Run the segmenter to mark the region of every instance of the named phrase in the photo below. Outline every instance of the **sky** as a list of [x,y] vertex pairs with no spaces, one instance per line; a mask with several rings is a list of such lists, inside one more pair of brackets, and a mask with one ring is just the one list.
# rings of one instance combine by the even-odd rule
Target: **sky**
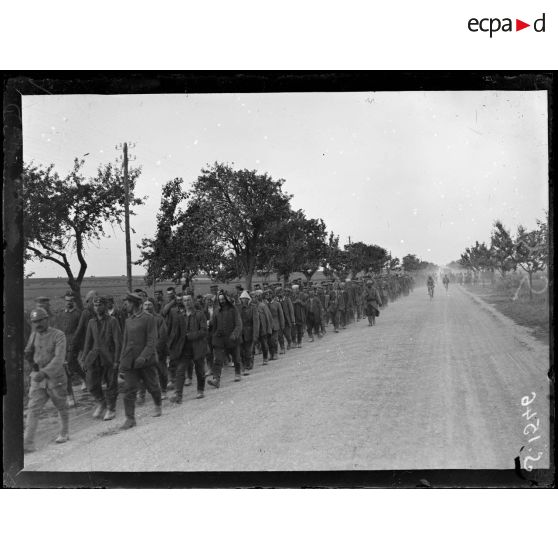
[[[340,245],[358,241],[380,245],[400,259],[408,253],[444,266],[477,241],[488,243],[493,222],[498,218],[514,233],[519,223],[532,229],[548,207],[547,97],[545,91],[444,91],[308,93],[140,95],[56,95],[24,96],[22,102],[24,161],[53,165],[62,176],[70,170],[74,157],[86,155],[85,175],[94,175],[97,165],[114,161],[120,153],[114,147],[126,141],[134,144],[131,164],[143,167],[135,192],[148,198],[132,219],[132,261],[138,257],[141,238],[154,236],[162,184],[176,177],[182,177],[186,186],[194,182],[204,167],[218,161],[285,179],[283,190],[292,195],[291,207],[304,210],[308,218],[323,218],[328,230],[340,236]],[[106,239],[87,246],[88,276],[125,275],[125,233],[108,227]],[[64,270],[52,262],[28,263],[25,273],[34,272],[36,277],[63,277]],[[133,265],[132,274],[143,275],[143,267]]]

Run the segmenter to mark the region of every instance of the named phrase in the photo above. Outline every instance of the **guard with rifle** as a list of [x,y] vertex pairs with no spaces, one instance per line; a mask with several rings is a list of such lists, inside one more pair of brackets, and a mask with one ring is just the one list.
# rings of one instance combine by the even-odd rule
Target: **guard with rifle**
[[57,409],[60,420],[60,431],[55,443],[63,443],[69,441],[69,413],[67,399],[67,380],[64,365],[66,354],[66,338],[62,331],[49,326],[49,314],[42,308],[36,308],[30,312],[30,320],[32,327],[32,332],[25,348],[24,356],[31,366],[29,398],[24,436],[24,452],[30,452],[35,450],[34,441],[40,413],[49,398]]

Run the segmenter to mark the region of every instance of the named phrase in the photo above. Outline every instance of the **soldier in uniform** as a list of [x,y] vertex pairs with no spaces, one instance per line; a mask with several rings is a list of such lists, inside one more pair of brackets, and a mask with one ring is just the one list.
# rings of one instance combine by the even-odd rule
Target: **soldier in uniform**
[[339,322],[342,329],[346,329],[346,325],[347,321],[346,317],[347,309],[347,295],[345,287],[345,282],[341,282],[339,285],[338,302],[339,318]]
[[169,378],[168,389],[174,389],[175,385],[176,371],[177,361],[172,356],[173,351],[172,347],[176,340],[178,328],[178,314],[180,306],[179,300],[177,298],[175,287],[168,287],[166,290],[166,294],[167,300],[161,311],[161,315],[164,317],[166,324],[168,337],[169,359],[168,370]]
[[163,291],[161,290],[156,290],[154,294],[154,300],[153,305],[155,314],[160,314],[164,303],[163,296]]
[[[206,320],[208,332],[207,339],[207,347],[206,360],[207,366],[209,371],[213,370],[213,356],[212,333],[212,320],[214,309],[214,299],[212,294],[209,293],[204,296],[204,313]],[[210,372],[207,372],[206,371],[206,376],[210,375]]]
[[259,335],[258,335],[263,357],[263,365],[267,365],[269,357],[269,339],[272,333],[272,317],[268,305],[262,300],[263,296],[263,292],[260,290],[255,291],[257,301],[257,305],[259,322]]
[[[93,305],[96,316],[89,321],[86,334],[83,351],[83,361],[86,372],[88,389],[97,404],[93,413],[93,418],[102,418],[107,421],[114,419],[115,415],[118,392],[118,371],[121,348],[121,331],[117,320],[106,313],[106,299],[100,295],[93,298]],[[105,379],[107,387],[105,395],[101,386]]]
[[367,283],[367,288],[365,297],[366,303],[366,313],[369,322],[369,326],[375,326],[375,318],[380,314],[379,308],[382,306],[381,295],[375,285],[373,280],[369,280]]
[[222,368],[224,362],[227,354],[231,355],[234,363],[235,371],[235,381],[241,381],[241,370],[239,345],[242,328],[242,323],[239,311],[232,301],[222,289],[218,295],[218,306],[214,311],[212,321],[212,326],[213,334],[212,341],[214,352],[213,379],[207,380],[209,384],[216,388],[220,388],[220,383]]
[[292,339],[291,334],[292,328],[295,322],[293,305],[289,297],[284,294],[283,290],[280,286],[277,290],[277,296],[282,308],[285,322],[284,327],[279,333],[279,341],[282,355],[285,352],[284,337],[287,341],[287,345],[286,349],[290,350],[292,346]]
[[322,319],[320,302],[313,289],[310,289],[307,304],[306,320],[307,330],[310,342],[314,342],[314,334],[319,338],[322,338],[321,331],[321,323]]
[[274,296],[272,291],[268,290],[266,294],[266,299],[272,318],[272,332],[270,338],[270,360],[277,360],[279,333],[285,326],[285,322],[282,307],[276,296]]
[[82,352],[85,340],[85,337],[89,320],[96,317],[93,306],[93,299],[99,294],[94,290],[90,290],[86,296],[85,301],[85,306],[80,316],[80,319],[74,335],[73,344],[73,350],[78,354]]
[[243,291],[239,297],[241,303],[240,312],[242,323],[241,346],[241,358],[244,371],[244,375],[249,375],[250,371],[253,367],[253,356],[254,342],[258,335],[260,326],[259,321],[259,315],[257,307],[251,303],[251,298],[247,291]]
[[293,340],[295,343],[295,347],[300,348],[302,347],[302,339],[306,322],[306,314],[307,310],[306,305],[301,295],[299,284],[295,283],[293,286],[293,296],[292,301],[295,320],[295,333],[293,336]]
[[[65,335],[66,341],[66,363],[68,367],[70,377],[68,379],[69,384],[75,376],[79,377],[81,381],[81,388],[87,387],[85,382],[86,376],[78,361],[78,352],[75,348],[74,343],[74,337],[80,320],[81,312],[76,306],[73,291],[68,291],[65,295],[65,309],[58,316],[57,328],[61,330]],[[70,384],[68,387],[68,405],[73,406],[74,402],[70,395]]]
[[182,403],[186,374],[191,368],[195,369],[197,384],[197,399],[204,398],[205,382],[204,360],[207,350],[207,320],[203,311],[195,308],[193,294],[184,294],[183,299],[184,310],[179,314],[179,325],[178,342],[174,347],[174,357],[178,362],[176,374],[176,383],[175,394],[172,401],[178,404]]
[[114,317],[118,322],[120,327],[121,333],[124,328],[125,322],[128,316],[125,313],[123,309],[120,309],[115,306],[114,297],[110,295],[105,297],[106,302],[107,314],[112,317]]
[[331,289],[330,294],[328,307],[327,309],[334,327],[334,332],[337,333],[339,332],[339,324],[340,316],[339,303],[339,299],[343,296],[339,288],[338,289],[338,284],[334,284]]
[[[168,335],[166,323],[163,317],[159,314],[154,312],[154,305],[152,301],[148,300],[143,303],[143,310],[154,317],[156,325],[157,336],[156,349],[157,360],[155,365],[157,369],[162,395],[162,400],[167,399],[168,379],[167,359],[168,353]],[[143,382],[138,392],[138,403],[141,404],[145,402],[145,397],[146,389]]]
[[25,348],[25,357],[32,367],[26,423],[24,435],[24,452],[34,451],[34,439],[38,424],[40,412],[50,397],[58,411],[61,425],[59,434],[55,443],[63,443],[69,440],[69,414],[66,396],[67,392],[67,380],[63,365],[66,357],[66,340],[63,332],[49,326],[49,315],[43,308],[36,308],[30,312],[30,320],[32,327],[32,332]]
[[126,321],[120,359],[120,371],[124,374],[125,388],[124,403],[126,419],[121,428],[126,429],[136,426],[135,413],[135,403],[140,380],[142,380],[153,398],[155,405],[153,416],[161,416],[162,410],[161,391],[155,367],[156,359],[156,343],[157,337],[155,319],[143,311],[142,307],[143,299],[135,293],[126,293],[125,302],[130,317]]

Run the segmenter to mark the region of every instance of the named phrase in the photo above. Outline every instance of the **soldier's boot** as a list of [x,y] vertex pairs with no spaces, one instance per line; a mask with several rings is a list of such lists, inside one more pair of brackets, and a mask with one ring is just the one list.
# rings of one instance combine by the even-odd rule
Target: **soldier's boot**
[[126,418],[125,422],[121,425],[120,429],[122,430],[126,430],[136,426],[136,422],[135,419],[131,418]]
[[314,338],[311,334],[309,337],[309,341],[312,342],[314,342]]
[[267,365],[268,363],[268,358],[265,358],[264,356],[263,361],[263,365]]
[[27,419],[24,436],[24,452],[27,453],[35,451],[34,439],[35,435],[38,425],[38,418],[35,414],[30,412],[27,417]]
[[151,416],[154,417],[160,417],[162,414],[162,407],[159,403],[159,405],[155,405],[153,412]]
[[144,405],[145,403],[145,392],[141,393],[138,393],[136,403],[138,405]]
[[214,388],[218,388],[220,387],[221,367],[220,365],[214,365],[213,378],[212,378],[208,380],[208,384],[214,387]]
[[69,439],[69,414],[67,410],[64,410],[59,412],[61,424],[61,428],[60,432],[55,441],[57,443],[66,443]]
[[180,393],[176,392],[171,398],[170,401],[177,404],[181,404],[182,402],[182,393]]
[[97,419],[102,417],[105,412],[106,407],[106,403],[104,401],[102,402],[98,402],[94,409],[92,416],[93,418]]
[[292,346],[292,343],[289,341],[287,345],[287,350],[291,350]]
[[198,390],[196,398],[199,399],[204,398],[204,391],[202,391]]
[[105,421],[113,420],[114,419],[116,415],[115,410],[111,409],[107,409],[103,419]]
[[234,381],[237,382],[241,381],[241,375],[239,371],[237,373],[235,370],[235,374]]

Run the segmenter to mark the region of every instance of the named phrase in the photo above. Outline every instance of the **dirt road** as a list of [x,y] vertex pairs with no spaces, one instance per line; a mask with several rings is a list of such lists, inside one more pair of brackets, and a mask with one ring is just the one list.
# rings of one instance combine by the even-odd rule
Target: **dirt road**
[[[139,411],[138,427],[122,433],[116,429],[123,419],[122,414],[110,424],[93,420],[73,435],[70,442],[59,447],[51,443],[25,458],[26,470],[63,471],[207,471],[407,469],[512,469],[521,448],[538,461],[528,462],[535,467],[548,467],[549,447],[548,348],[530,336],[528,332],[497,313],[456,285],[452,285],[447,296],[440,286],[431,302],[424,286],[388,306],[372,328],[363,319],[337,334],[331,331],[321,340],[293,350],[264,367],[259,356],[254,372],[239,383],[233,383],[232,367],[227,369],[219,391],[208,386],[205,399],[195,400],[195,387],[190,387],[182,407],[165,402],[163,417],[150,418],[151,402]],[[530,405],[522,405],[522,397],[536,395]]]

